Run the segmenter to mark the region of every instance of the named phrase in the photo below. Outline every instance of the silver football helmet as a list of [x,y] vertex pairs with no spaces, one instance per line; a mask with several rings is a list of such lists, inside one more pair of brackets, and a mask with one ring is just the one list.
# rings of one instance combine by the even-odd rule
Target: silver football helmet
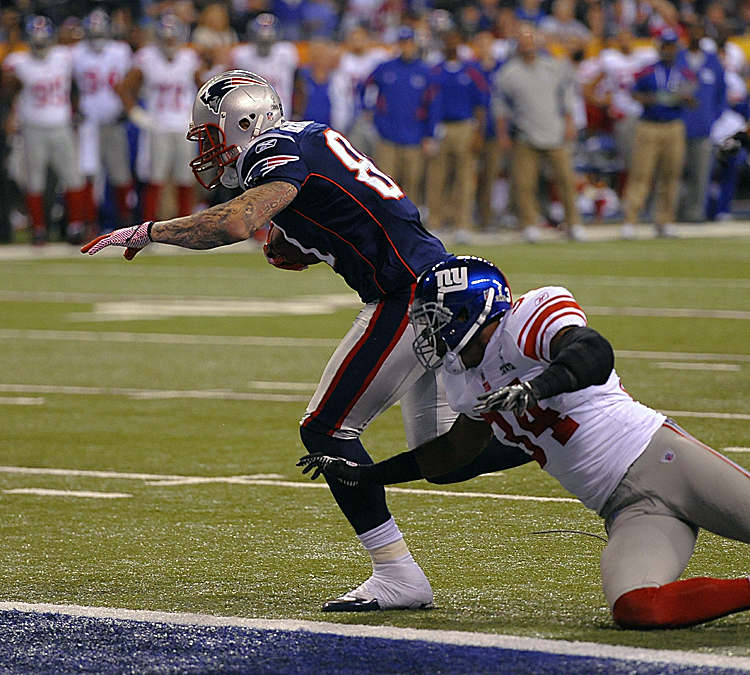
[[251,72],[242,70],[233,70],[216,75],[205,83],[198,92],[193,106],[191,126],[186,138],[199,143],[199,155],[189,164],[199,183],[209,189],[217,186],[219,182],[228,187],[238,187],[239,181],[235,164],[237,157],[257,136],[266,131],[280,127],[284,120],[282,103],[274,88],[263,78]]

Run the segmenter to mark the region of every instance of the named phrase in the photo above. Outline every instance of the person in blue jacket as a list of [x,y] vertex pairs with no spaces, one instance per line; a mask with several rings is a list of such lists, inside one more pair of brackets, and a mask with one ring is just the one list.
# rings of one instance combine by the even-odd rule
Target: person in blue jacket
[[681,117],[685,127],[686,145],[683,175],[683,188],[678,213],[678,220],[685,222],[704,222],[706,215],[705,210],[713,159],[713,145],[710,135],[711,127],[720,116],[727,106],[727,93],[724,69],[717,54],[708,52],[701,48],[700,41],[706,35],[702,24],[696,19],[687,24],[689,39],[688,48],[678,54],[676,65],[690,70],[695,76],[697,84],[694,94],[697,100],[697,106],[683,108]]
[[444,60],[431,69],[431,101],[429,109],[430,125],[437,128],[437,146],[427,172],[426,195],[429,212],[428,225],[434,231],[442,229],[450,223],[461,237],[473,229],[478,155],[484,142],[486,118],[490,97],[490,89],[485,78],[475,64],[463,62],[457,53],[462,40],[459,30],[451,29],[444,34]]
[[378,136],[375,148],[375,158],[378,166],[398,183],[411,200],[418,204],[422,203],[422,184],[424,172],[423,143],[435,133],[428,123],[426,95],[428,91],[429,69],[419,55],[419,48],[414,31],[405,25],[397,32],[397,41],[400,52],[398,57],[380,64],[369,77],[364,86],[366,100],[374,99],[373,120]]

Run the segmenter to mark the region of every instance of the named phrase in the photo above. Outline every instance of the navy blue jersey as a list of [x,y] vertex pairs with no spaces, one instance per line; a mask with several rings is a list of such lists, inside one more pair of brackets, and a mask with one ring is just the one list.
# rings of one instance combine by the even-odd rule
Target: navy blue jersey
[[332,266],[360,296],[364,302],[370,302],[396,292],[414,283],[421,272],[449,256],[440,240],[426,231],[420,221],[418,210],[391,178],[377,169],[371,160],[356,150],[344,136],[326,126],[312,122],[288,122],[279,129],[261,134],[238,158],[237,165],[242,184],[246,189],[279,180],[293,184],[300,191],[290,205],[274,217],[274,223],[301,246]]

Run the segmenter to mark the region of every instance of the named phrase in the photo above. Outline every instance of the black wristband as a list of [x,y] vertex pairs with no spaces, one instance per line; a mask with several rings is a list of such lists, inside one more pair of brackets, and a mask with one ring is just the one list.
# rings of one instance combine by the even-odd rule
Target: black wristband
[[147,234],[149,241],[153,242],[153,240],[151,236],[151,231],[155,221],[149,221],[148,225],[147,226]]
[[360,466],[360,483],[385,485],[416,480],[423,478],[422,472],[416,460],[413,452],[409,451],[397,455],[378,463]]

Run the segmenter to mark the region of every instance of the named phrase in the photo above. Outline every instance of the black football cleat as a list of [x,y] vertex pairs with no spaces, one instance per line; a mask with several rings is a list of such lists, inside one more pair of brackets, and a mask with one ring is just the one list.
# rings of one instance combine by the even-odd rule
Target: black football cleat
[[373,598],[364,598],[355,596],[353,593],[348,593],[343,596],[325,602],[322,608],[322,612],[362,612],[377,611],[381,609],[377,599]]

